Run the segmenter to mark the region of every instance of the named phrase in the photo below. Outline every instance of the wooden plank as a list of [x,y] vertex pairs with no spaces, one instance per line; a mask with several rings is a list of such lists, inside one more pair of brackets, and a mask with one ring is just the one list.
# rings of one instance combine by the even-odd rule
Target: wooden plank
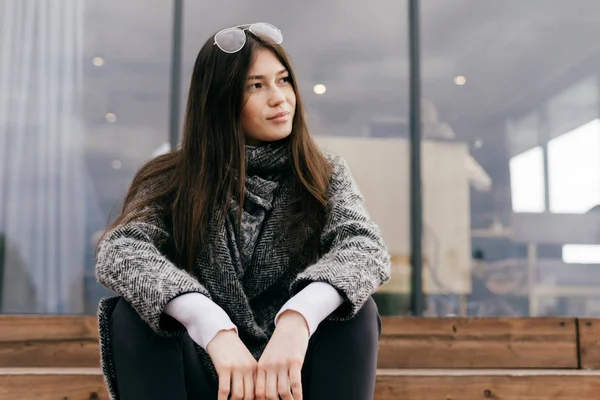
[[2,315],[0,318],[0,342],[43,340],[59,340],[63,339],[70,340],[77,339],[98,340],[97,318],[94,316],[66,316],[20,315]]
[[[383,318],[383,330],[380,345],[379,368],[578,368],[576,325],[574,318],[397,318]],[[0,316],[0,365],[8,367],[97,367],[99,363],[96,316]],[[589,344],[587,351],[590,362],[594,353]],[[598,335],[590,330],[591,337]],[[593,339],[588,339],[589,343],[595,343]]]
[[100,356],[99,345],[96,340],[42,340],[38,341],[28,341],[0,342],[0,365],[7,367],[25,368],[32,367],[99,367],[100,363]]
[[[583,371],[537,370],[520,371],[512,370],[491,370],[485,371],[467,370],[379,370],[374,400],[484,400],[488,399],[497,400],[545,400],[550,399],[559,400],[594,399],[600,389],[600,371]],[[5,399],[34,400],[102,400],[109,399],[99,369],[42,369],[12,370],[0,369],[0,398]]]
[[578,318],[578,324],[581,368],[586,369],[600,369],[600,318]]
[[11,315],[2,315],[0,319],[0,365],[7,367],[99,367],[99,353],[97,320],[96,316],[49,316],[33,315],[29,316]]
[[578,368],[576,324],[573,318],[408,318],[384,318],[379,353],[379,368]]
[[600,374],[586,374],[586,371],[557,371],[551,374],[538,371],[527,373],[512,371],[501,371],[497,372],[487,371],[476,373],[472,370],[466,371],[441,371],[411,372],[407,370],[384,371],[378,375],[375,396],[376,400],[492,400],[549,400],[573,400],[598,398],[598,394],[600,390]]
[[102,375],[97,371],[90,373],[83,373],[79,371],[25,371],[9,373],[0,370],[0,399],[39,400],[108,400],[109,396],[105,387]]

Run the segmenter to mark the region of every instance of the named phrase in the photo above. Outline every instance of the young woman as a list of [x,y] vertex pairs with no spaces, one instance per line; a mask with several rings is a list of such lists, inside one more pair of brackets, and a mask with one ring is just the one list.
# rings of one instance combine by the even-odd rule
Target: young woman
[[134,177],[120,217],[108,228],[98,246],[96,271],[99,282],[120,295],[100,302],[99,317],[103,370],[110,393],[115,399],[310,399],[371,400],[374,391],[380,320],[371,294],[390,278],[389,257],[376,225],[369,218],[347,164],[339,157],[320,151],[309,134],[295,76],[283,47],[281,32],[270,24],[260,23],[224,29],[208,40],[197,57],[191,81],[181,148],[147,162]]

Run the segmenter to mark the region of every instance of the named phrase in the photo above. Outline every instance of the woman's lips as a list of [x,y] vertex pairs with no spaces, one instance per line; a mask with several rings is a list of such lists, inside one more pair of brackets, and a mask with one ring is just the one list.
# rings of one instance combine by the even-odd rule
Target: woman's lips
[[287,122],[289,119],[289,112],[283,112],[277,114],[272,117],[268,118],[269,121],[276,122],[276,123]]

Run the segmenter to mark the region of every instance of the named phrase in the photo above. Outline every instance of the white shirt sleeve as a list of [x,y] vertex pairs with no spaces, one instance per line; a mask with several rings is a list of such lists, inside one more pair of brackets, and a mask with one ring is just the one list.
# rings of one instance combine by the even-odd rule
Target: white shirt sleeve
[[313,282],[308,285],[301,291],[287,301],[275,317],[275,324],[282,313],[288,310],[293,310],[301,314],[305,319],[309,328],[309,335],[312,336],[321,322],[340,306],[343,302],[343,298],[334,287],[329,284],[321,282]]
[[218,305],[201,293],[191,292],[177,297],[169,302],[166,306],[164,312],[174,318],[185,326],[191,339],[200,346],[205,349],[213,338],[221,331],[234,329],[238,333],[237,328],[233,323],[227,313]]

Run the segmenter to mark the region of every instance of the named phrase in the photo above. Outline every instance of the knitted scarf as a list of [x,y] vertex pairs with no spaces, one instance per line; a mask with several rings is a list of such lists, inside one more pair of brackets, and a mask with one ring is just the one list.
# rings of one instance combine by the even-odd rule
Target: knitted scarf
[[[244,200],[241,218],[241,228],[239,224],[239,205],[236,199],[232,199],[226,219],[225,225],[216,239],[214,251],[228,251],[231,256],[231,262],[241,278],[252,258],[255,246],[260,234],[264,222],[273,205],[274,194],[280,188],[283,176],[290,168],[287,144],[280,142],[266,144],[256,147],[247,147],[246,152],[246,174]],[[242,234],[238,239],[238,232]]]

